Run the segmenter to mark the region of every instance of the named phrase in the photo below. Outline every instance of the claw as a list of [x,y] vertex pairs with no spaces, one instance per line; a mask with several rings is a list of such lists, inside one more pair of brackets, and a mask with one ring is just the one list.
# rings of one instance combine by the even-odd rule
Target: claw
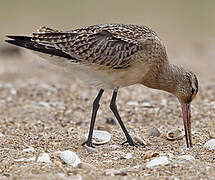
[[129,140],[126,141],[121,144],[123,145],[127,143],[131,146],[137,147],[140,146],[140,145],[136,143],[132,140],[129,141]]
[[92,143],[93,142],[87,141],[83,142],[82,145],[83,147],[86,143],[86,146],[90,147],[95,148]]

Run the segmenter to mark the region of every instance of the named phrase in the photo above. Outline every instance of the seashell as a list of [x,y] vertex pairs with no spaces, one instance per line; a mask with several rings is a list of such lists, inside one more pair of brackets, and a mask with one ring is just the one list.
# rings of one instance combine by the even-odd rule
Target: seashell
[[3,137],[4,136],[0,131],[0,137]]
[[40,154],[37,160],[37,162],[42,162],[51,163],[50,157],[48,153],[44,153]]
[[211,139],[205,143],[204,146],[205,147],[210,150],[215,150],[215,139]]
[[177,129],[176,130],[172,130],[168,132],[167,131],[166,138],[169,140],[178,140],[183,138],[184,136],[184,135],[181,130]]
[[[109,132],[105,131],[98,130],[94,130],[93,135],[93,141],[92,139],[93,144],[99,145],[104,144],[110,141],[111,137],[111,134]],[[89,134],[85,134],[85,137],[87,141],[88,135]]]
[[168,156],[160,156],[162,157],[158,157],[148,162],[147,161],[146,167],[149,168],[160,165],[166,165],[170,163],[167,157]]
[[66,151],[57,151],[56,154],[58,154],[63,161],[68,164],[74,167],[77,167],[80,162],[81,164],[81,162],[80,158],[76,155],[76,153],[69,150],[64,150]]

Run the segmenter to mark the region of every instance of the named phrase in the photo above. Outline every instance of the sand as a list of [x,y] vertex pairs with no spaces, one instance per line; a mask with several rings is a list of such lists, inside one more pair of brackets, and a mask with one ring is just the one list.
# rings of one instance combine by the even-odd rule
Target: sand
[[[146,145],[142,145],[137,148],[126,145],[122,146],[121,142],[125,141],[125,137],[118,124],[112,123],[107,123],[107,119],[115,119],[109,108],[111,92],[106,90],[101,100],[101,104],[96,122],[95,129],[105,130],[112,134],[111,140],[107,143],[92,149],[81,146],[85,135],[88,131],[91,114],[92,102],[99,89],[92,88],[60,70],[51,68],[45,63],[38,63],[39,59],[24,51],[18,51],[14,53],[0,53],[0,134],[0,175],[0,179],[111,179],[198,179],[215,179],[214,150],[209,150],[203,146],[209,140],[215,137],[215,81],[212,81],[213,75],[207,78],[201,78],[199,94],[192,104],[192,134],[194,147],[189,149],[185,148],[185,138],[172,141],[166,139],[166,132],[176,129],[184,130],[180,105],[176,98],[167,93],[151,89],[138,85],[120,89],[117,103],[122,119],[130,133],[135,137],[143,140]],[[76,153],[83,163],[77,167],[73,167],[65,163],[56,155],[56,151],[70,150]],[[147,163],[158,157],[167,157],[168,161],[167,165],[159,165],[152,167],[147,167]],[[39,162],[38,157],[45,152],[50,156],[50,162]],[[160,132],[160,136],[150,136],[153,127]],[[191,160],[179,159],[183,155],[192,155]],[[33,161],[22,161],[21,158],[28,158],[37,157]],[[30,147],[34,150],[28,152],[22,151]],[[200,69],[199,74],[204,74],[205,68]],[[126,159],[124,155],[131,153],[131,157]]]

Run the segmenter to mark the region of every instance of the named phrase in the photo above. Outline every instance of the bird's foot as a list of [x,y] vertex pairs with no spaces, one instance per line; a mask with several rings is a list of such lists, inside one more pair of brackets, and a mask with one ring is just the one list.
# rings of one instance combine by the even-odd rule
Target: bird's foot
[[82,147],[83,146],[85,145],[92,148],[95,148],[92,143],[93,142],[88,140],[82,143]]
[[138,147],[140,145],[136,143],[131,139],[132,140],[128,140],[122,143],[122,145],[123,145],[127,143],[131,146]]

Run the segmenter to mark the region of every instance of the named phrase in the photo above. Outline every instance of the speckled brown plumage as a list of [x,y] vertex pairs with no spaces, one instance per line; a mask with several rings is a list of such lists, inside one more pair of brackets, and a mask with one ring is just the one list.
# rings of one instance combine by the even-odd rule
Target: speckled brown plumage
[[[107,24],[105,25],[97,25],[65,32],[54,30],[44,27],[38,30],[38,33],[33,34],[32,40],[44,45],[48,47],[54,47],[75,58],[71,60],[74,64],[75,60],[80,63],[101,65],[115,69],[119,69],[128,67],[133,64],[137,60],[143,57],[143,52],[148,53],[145,55],[157,56],[160,52],[160,43],[158,38],[155,32],[144,26],[131,25],[115,24]],[[150,48],[154,46],[154,50]]]
[[[77,75],[89,83],[101,88],[100,92],[94,102],[94,108],[91,122],[95,121],[96,112],[99,106],[99,101],[105,88],[109,88],[114,89],[114,91],[110,106],[121,126],[127,138],[127,142],[131,145],[136,146],[125,128],[117,111],[115,103],[117,92],[119,87],[129,86],[135,84],[142,84],[148,87],[166,91],[175,95],[178,99],[182,106],[187,146],[191,148],[192,144],[191,137],[190,104],[198,92],[198,81],[195,74],[181,67],[169,63],[165,47],[158,35],[148,27],[139,25],[109,24],[95,25],[84,28],[67,31],[60,31],[45,27],[41,27],[38,32],[29,37],[23,36],[7,36],[14,40],[7,40],[7,42],[38,52],[52,63],[62,66],[70,72]],[[88,146],[92,146],[92,131],[94,124],[92,122],[87,144]]]

